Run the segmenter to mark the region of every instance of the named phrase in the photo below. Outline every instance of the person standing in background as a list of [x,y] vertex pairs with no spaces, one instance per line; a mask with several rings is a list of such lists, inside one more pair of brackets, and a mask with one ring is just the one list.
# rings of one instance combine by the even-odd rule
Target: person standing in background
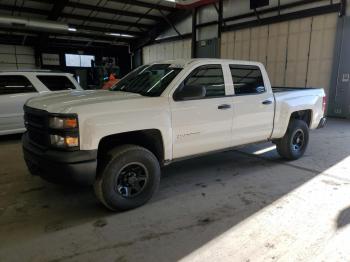
[[102,89],[104,90],[108,90],[112,88],[113,86],[119,82],[119,78],[118,80],[112,72],[109,77],[109,80],[103,85]]

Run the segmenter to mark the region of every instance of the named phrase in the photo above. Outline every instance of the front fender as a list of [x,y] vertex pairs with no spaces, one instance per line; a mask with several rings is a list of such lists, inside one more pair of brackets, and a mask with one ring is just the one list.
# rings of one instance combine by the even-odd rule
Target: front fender
[[[80,146],[81,150],[90,150],[97,149],[101,139],[107,136],[134,131],[139,131],[149,129],[155,129],[159,130],[163,138],[164,154],[165,159],[171,159],[172,155],[172,142],[171,115],[169,109],[167,100],[163,101],[160,97],[158,101],[151,99],[154,102],[143,102],[142,105],[132,105],[136,102],[129,102],[128,104],[120,103],[115,110],[88,109],[96,112],[90,114],[78,113],[79,120],[80,140]],[[122,109],[122,104],[124,104],[124,109]],[[142,111],[138,109],[142,107]],[[114,105],[110,105],[111,108]]]

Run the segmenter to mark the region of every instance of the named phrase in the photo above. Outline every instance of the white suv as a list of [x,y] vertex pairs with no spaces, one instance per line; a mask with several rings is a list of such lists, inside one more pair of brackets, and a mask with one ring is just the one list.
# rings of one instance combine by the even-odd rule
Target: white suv
[[81,91],[82,89],[72,75],[68,73],[59,73],[48,71],[0,71],[0,135],[20,133],[25,131],[23,120],[23,106],[28,99],[37,96],[53,92],[76,89]]

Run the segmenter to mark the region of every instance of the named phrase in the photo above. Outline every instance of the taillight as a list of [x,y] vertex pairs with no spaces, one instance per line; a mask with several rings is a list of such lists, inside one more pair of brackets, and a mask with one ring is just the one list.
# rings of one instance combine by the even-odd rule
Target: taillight
[[327,101],[326,96],[323,97],[322,109],[325,114],[326,109],[326,105]]

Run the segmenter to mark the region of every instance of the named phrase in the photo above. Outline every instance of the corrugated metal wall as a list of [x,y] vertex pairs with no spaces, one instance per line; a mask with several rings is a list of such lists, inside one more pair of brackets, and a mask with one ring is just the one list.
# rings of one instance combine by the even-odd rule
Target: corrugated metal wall
[[144,47],[142,51],[143,57],[143,64],[145,64],[157,61],[173,59],[190,58],[191,58],[191,40],[182,40],[178,41],[156,44]]
[[227,58],[259,61],[265,64],[271,79],[272,85],[279,86],[309,86],[322,87],[326,89],[328,95],[329,91],[336,31],[337,14],[328,14],[326,15],[317,16],[269,25],[223,33],[221,43],[221,58]]
[[[312,47],[310,50],[308,71],[307,82],[307,86],[325,86],[330,83],[330,78],[332,73],[332,69],[335,44],[336,35],[337,19],[337,14],[332,15],[315,17],[314,16],[313,22],[311,38],[310,46]],[[326,91],[329,97],[329,87],[327,86]]]
[[0,70],[4,70],[27,69],[32,69],[36,67],[35,64],[35,60],[34,49],[31,47],[26,46],[4,45],[0,45]]

